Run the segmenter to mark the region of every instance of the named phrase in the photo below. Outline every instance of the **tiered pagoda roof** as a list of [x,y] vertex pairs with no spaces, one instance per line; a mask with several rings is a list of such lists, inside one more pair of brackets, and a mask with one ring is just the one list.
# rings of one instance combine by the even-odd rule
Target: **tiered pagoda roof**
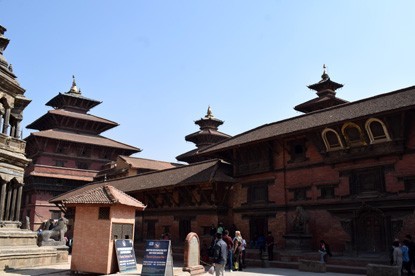
[[205,159],[198,157],[198,152],[199,150],[207,147],[222,141],[231,137],[230,135],[223,133],[218,131],[218,126],[222,125],[224,122],[214,117],[211,110],[209,105],[206,115],[202,118],[194,122],[200,126],[200,130],[194,133],[190,134],[185,137],[185,140],[195,143],[197,149],[192,150],[176,157],[177,160],[182,161],[189,163],[192,163],[200,161]]
[[343,85],[338,83],[331,80],[326,71],[326,67],[327,66],[323,65],[323,73],[321,77],[322,79],[317,83],[307,86],[311,89],[315,91],[318,97],[294,107],[294,109],[301,112],[306,113],[326,108],[349,102],[342,99],[336,97],[336,90],[343,87]]

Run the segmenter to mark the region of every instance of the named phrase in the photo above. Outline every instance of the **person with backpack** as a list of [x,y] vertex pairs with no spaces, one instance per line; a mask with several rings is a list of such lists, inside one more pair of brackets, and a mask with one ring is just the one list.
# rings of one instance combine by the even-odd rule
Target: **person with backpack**
[[222,234],[217,232],[216,237],[216,241],[214,247],[214,261],[213,263],[215,271],[215,275],[218,276],[224,276],[225,267],[228,253],[227,245],[222,238]]

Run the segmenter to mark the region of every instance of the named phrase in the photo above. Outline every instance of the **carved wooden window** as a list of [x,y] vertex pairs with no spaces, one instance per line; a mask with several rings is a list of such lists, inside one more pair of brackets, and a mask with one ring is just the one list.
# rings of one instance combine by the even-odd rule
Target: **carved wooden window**
[[65,167],[65,161],[61,160],[55,160],[55,166],[58,167]]
[[350,122],[343,125],[342,129],[342,133],[348,145],[349,146],[353,146],[362,145],[366,144],[364,139],[363,134],[360,128],[357,124],[353,123]]
[[235,169],[236,175],[244,175],[261,172],[265,172],[270,170],[272,166],[272,152],[269,147],[269,144],[260,144],[262,145],[253,146],[237,150],[236,155]]
[[413,177],[404,178],[405,191],[408,192],[415,192],[415,176]]
[[308,190],[305,188],[296,188],[298,189],[294,189],[294,200],[297,201],[302,200],[306,200],[307,198],[306,191]]
[[86,162],[77,162],[77,168],[79,169],[88,170],[89,168],[89,164]]
[[56,150],[57,153],[67,153],[68,151],[69,145],[66,143],[59,142],[57,145]]
[[109,220],[110,218],[110,207],[99,207],[98,219],[101,220]]
[[264,203],[268,202],[268,185],[271,183],[268,181],[263,181],[261,182],[252,183],[248,186],[247,197],[247,202],[250,203]]
[[343,144],[338,134],[335,130],[328,128],[327,128],[323,130],[322,134],[322,138],[326,147],[327,151],[340,149],[343,148]]
[[383,168],[370,168],[372,169],[367,169],[354,171],[350,174],[349,178],[350,190],[351,194],[358,194],[372,192],[383,192],[385,188],[384,187],[384,173]]
[[335,190],[334,186],[322,186],[320,189],[321,195],[320,199],[331,199],[335,197]]
[[369,137],[370,141],[370,143],[375,143],[379,142],[390,141],[391,140],[389,134],[385,125],[381,120],[374,118],[372,118],[366,121],[365,127]]
[[288,142],[289,152],[291,159],[290,158],[289,162],[299,162],[304,161],[307,159],[306,156],[306,141],[304,140],[295,140],[297,141],[292,141]]
[[86,157],[90,157],[91,153],[91,149],[90,148],[83,146],[85,147],[81,147],[79,151],[79,156]]

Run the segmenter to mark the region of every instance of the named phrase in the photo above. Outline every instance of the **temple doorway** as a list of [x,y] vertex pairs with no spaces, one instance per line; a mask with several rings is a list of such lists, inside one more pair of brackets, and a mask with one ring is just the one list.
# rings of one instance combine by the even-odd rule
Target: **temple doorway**
[[256,241],[260,235],[266,236],[268,231],[268,221],[267,217],[252,217],[249,219],[250,231],[250,241]]
[[366,207],[361,209],[356,218],[356,235],[357,247],[359,254],[372,253],[378,253],[386,251],[386,240],[387,242],[386,233],[385,218],[382,212],[378,209],[370,208],[371,207]]

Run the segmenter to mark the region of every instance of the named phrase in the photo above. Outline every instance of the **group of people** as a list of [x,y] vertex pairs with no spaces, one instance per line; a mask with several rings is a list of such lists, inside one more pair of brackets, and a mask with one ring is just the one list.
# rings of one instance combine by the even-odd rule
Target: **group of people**
[[[212,225],[210,234],[212,235],[212,241],[209,252],[210,252],[210,256],[213,260],[214,268],[216,276],[224,275],[225,269],[231,271],[242,271],[246,266],[245,258],[246,254],[247,242],[242,236],[241,232],[234,227],[230,227],[235,230],[230,234],[229,230],[225,229],[222,223],[219,223],[218,227],[216,228]],[[271,232],[268,232],[267,238],[265,236],[263,244],[259,248],[261,253],[267,250],[269,260],[273,260],[274,239]]]
[[[217,276],[222,275],[226,269],[230,271],[242,271],[246,267],[245,260],[246,252],[246,248],[247,244],[240,231],[235,230],[232,238],[230,235],[229,230],[225,229],[222,223],[219,223],[218,227],[216,228],[212,225],[211,233],[212,237],[212,241],[210,249],[210,257],[212,258],[215,270]],[[214,233],[213,229],[217,230]]]
[[395,239],[392,245],[391,252],[391,265],[397,266],[401,268],[401,275],[403,275],[403,271],[406,270],[408,276],[413,275],[412,266],[415,266],[415,244],[412,240],[412,236],[408,234],[402,242],[399,241],[399,239]]

